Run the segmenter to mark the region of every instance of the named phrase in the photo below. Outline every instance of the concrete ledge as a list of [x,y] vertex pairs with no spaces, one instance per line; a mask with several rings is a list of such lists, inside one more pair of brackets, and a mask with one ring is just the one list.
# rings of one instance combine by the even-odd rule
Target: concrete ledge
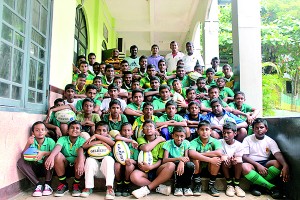
[[28,189],[29,188],[33,186],[33,184],[27,179],[23,179],[19,181],[9,185],[5,187],[0,189],[0,199],[8,199],[14,196],[15,196],[21,192]]

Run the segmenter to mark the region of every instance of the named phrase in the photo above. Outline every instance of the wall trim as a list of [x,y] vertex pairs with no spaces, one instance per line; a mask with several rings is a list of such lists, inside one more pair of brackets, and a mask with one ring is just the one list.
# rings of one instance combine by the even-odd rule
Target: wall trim
[[8,199],[13,197],[27,190],[33,186],[33,184],[28,180],[30,179],[25,178],[16,182],[4,187],[0,189],[0,193],[1,195],[0,199]]

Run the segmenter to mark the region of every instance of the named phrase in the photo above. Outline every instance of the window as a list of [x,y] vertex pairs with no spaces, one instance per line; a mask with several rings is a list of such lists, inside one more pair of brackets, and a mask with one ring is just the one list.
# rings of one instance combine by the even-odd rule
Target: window
[[47,102],[46,93],[48,84],[49,58],[48,60],[49,48],[49,43],[50,11],[51,4],[50,0],[34,0],[30,1],[20,0],[4,0],[0,2],[0,55],[2,59],[0,63],[0,104],[3,109],[14,108],[12,109],[31,111],[40,113],[46,111]]
[[73,61],[75,64],[76,66],[76,60],[79,55],[87,55],[88,42],[87,33],[87,29],[85,17],[82,8],[82,6],[78,6],[76,10],[75,26],[74,45],[74,56]]

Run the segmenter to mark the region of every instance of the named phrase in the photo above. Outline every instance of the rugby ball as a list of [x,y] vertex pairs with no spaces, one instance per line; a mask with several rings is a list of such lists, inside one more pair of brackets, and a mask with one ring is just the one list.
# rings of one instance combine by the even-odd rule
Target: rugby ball
[[[173,96],[172,100],[173,98],[173,101],[177,102],[178,101],[184,101],[184,97],[180,94],[176,92],[174,92]],[[177,110],[180,111],[181,109],[181,107],[178,107]]]
[[149,164],[147,165],[152,165],[153,163],[153,157],[151,151],[146,152],[142,151],[140,151],[138,157],[138,162],[141,163],[143,162]]
[[24,160],[29,161],[36,161],[36,157],[38,153],[38,149],[32,145],[23,153]]
[[196,72],[192,71],[194,72],[190,72],[188,75],[188,76],[191,81],[195,81],[196,82],[199,77],[203,77],[202,76],[200,73]]
[[95,145],[90,147],[87,152],[90,157],[97,159],[101,159],[105,156],[107,156],[111,151],[105,146],[107,145],[101,144],[97,144]]
[[68,123],[75,120],[76,119],[76,115],[72,110],[68,109],[64,109],[64,110],[57,111],[55,114],[56,119],[60,122],[63,123]]
[[130,150],[127,144],[123,141],[117,141],[114,146],[113,150],[114,156],[117,161],[123,165],[125,165],[125,161],[130,158]]

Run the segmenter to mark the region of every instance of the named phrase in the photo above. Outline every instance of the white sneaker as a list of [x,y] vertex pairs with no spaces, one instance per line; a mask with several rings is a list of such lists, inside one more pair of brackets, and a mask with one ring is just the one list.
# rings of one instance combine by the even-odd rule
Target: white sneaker
[[187,196],[193,196],[193,192],[192,192],[191,188],[184,188],[184,195]]
[[167,195],[170,195],[171,191],[171,187],[170,186],[166,186],[166,185],[161,184],[156,188],[156,192],[169,196]]
[[245,193],[239,186],[235,186],[235,194],[239,197],[245,197]]
[[37,185],[34,192],[33,192],[32,196],[35,197],[41,197],[42,196],[42,192],[43,186],[41,185]]
[[227,185],[227,188],[225,194],[230,197],[233,197],[235,194],[235,190],[233,186],[229,185]]
[[175,188],[174,192],[174,196],[183,196],[183,193],[182,188]]
[[147,186],[144,186],[140,188],[133,191],[132,190],[132,195],[139,199],[140,198],[145,196],[151,193],[150,192],[150,191]]
[[52,194],[53,193],[53,189],[51,188],[52,187],[47,184],[45,184],[44,189],[42,193],[43,196],[48,196]]

